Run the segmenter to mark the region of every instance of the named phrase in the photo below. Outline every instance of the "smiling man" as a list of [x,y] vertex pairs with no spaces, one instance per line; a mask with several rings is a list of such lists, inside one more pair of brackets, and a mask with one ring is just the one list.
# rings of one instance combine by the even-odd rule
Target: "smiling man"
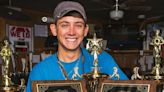
[[[88,73],[92,72],[93,63],[94,59],[92,55],[90,55],[86,49],[81,47],[80,46],[85,36],[87,36],[87,35],[89,28],[87,24],[87,19],[85,11],[82,5],[77,2],[69,1],[64,1],[60,3],[59,3],[55,9],[54,12],[54,24],[50,24],[50,28],[53,35],[57,36],[58,42],[58,48],[57,52],[42,61],[36,65],[35,65],[30,73],[26,90],[26,92],[31,92],[31,82],[34,80],[83,80],[82,75]],[[121,70],[110,55],[104,51],[98,56],[99,66],[100,68],[101,66],[100,72],[112,75],[113,71],[113,68],[116,67],[118,68],[118,74],[120,75],[120,79],[124,80],[128,79],[127,77]]]

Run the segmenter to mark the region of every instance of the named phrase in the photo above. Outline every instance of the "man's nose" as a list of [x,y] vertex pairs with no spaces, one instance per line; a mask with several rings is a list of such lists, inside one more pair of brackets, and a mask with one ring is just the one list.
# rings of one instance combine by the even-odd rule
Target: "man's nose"
[[70,28],[69,34],[74,35],[75,33],[75,28],[76,27],[72,26]]

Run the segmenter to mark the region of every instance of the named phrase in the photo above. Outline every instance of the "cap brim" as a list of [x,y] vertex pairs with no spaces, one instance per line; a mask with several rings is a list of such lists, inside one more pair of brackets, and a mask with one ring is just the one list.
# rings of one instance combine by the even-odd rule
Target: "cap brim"
[[59,18],[63,17],[63,16],[72,11],[76,11],[80,13],[85,21],[86,21],[85,14],[84,16],[83,12],[79,11],[79,9],[71,8],[69,9],[68,9],[64,12],[61,14]]

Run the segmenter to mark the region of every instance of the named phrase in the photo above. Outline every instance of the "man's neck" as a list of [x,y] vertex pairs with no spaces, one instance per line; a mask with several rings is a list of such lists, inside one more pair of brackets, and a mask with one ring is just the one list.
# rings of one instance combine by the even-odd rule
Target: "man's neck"
[[74,51],[70,51],[61,49],[58,50],[58,59],[65,62],[71,62],[77,59],[78,58],[79,58],[81,52],[80,48]]

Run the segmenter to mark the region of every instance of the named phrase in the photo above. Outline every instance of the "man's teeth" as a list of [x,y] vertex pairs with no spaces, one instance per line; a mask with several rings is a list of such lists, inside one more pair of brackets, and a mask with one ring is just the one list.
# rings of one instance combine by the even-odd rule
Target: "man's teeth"
[[77,39],[66,39],[69,41],[75,41]]

